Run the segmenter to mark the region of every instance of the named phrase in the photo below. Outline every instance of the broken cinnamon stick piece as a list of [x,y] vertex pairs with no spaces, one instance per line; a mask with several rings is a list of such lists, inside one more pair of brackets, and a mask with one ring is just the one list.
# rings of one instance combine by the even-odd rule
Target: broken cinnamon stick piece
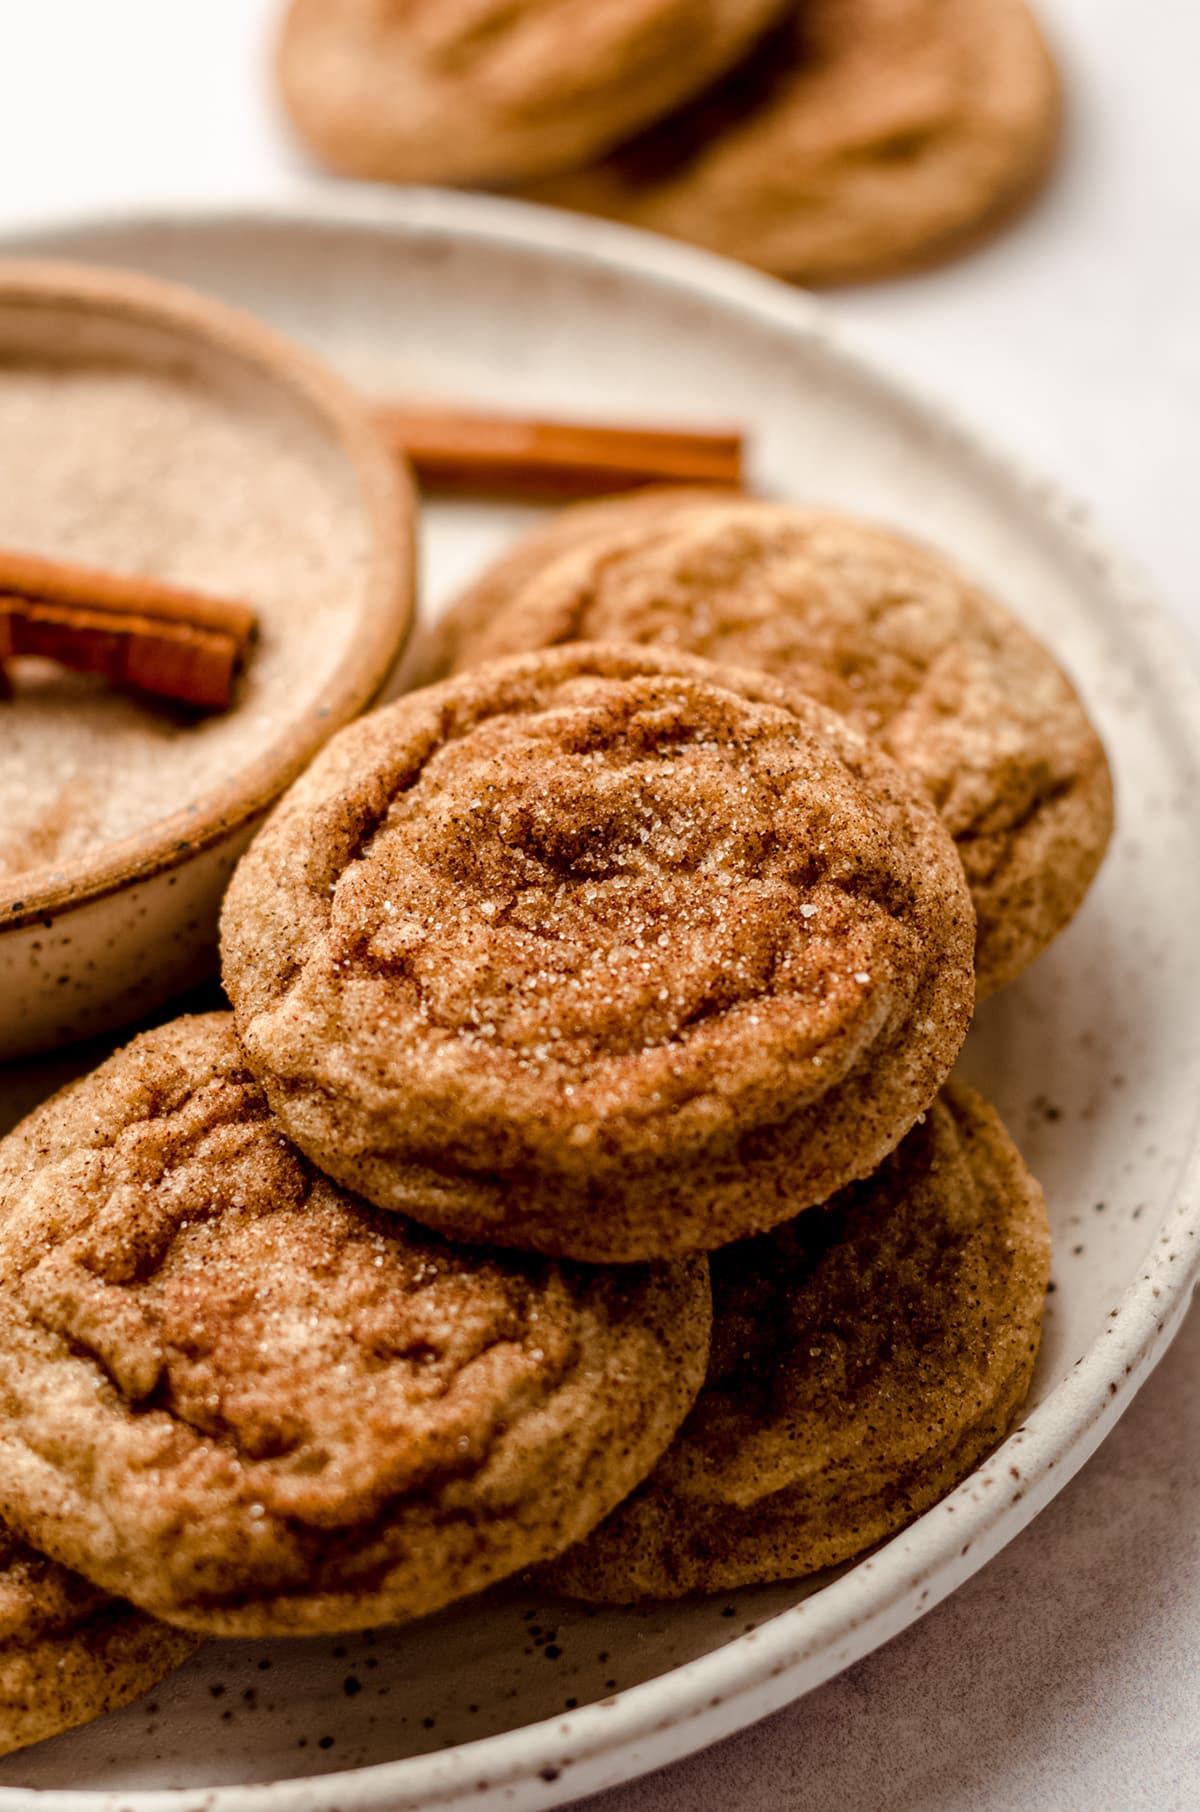
[[183,624],[47,604],[0,596],[0,661],[14,656],[35,656],[54,661],[73,670],[101,674],[114,685],[147,692],[198,708],[221,709],[228,705],[242,650],[229,634]]
[[137,689],[203,709],[223,709],[230,703],[234,677],[256,631],[255,613],[244,603],[187,591],[140,576],[119,575],[0,549],[0,663],[19,655],[46,657],[74,670],[101,674],[115,685]]
[[424,406],[387,404],[376,409],[376,423],[394,451],[409,458],[422,482],[436,489],[551,499],[597,495],[653,484],[703,484],[742,488],[744,436],[738,431],[650,428],[522,418]]

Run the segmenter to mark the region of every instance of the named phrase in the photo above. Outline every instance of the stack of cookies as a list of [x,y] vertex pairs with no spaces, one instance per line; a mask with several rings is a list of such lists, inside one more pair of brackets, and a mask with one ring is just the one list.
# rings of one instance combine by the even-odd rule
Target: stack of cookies
[[1054,158],[1060,110],[1058,76],[1024,0],[564,0],[290,0],[277,57],[281,95],[297,129],[323,160],[347,175],[381,180],[511,188],[534,199],[639,224],[813,284],[856,280],[914,267],[956,252],[1008,217],[1034,193]]
[[1024,628],[930,553],[871,526],[747,500],[676,491],[572,509],[504,558],[458,603],[425,651],[433,682],[342,731],[280,803],[235,873],[222,918],[223,979],[234,1011],[180,1019],[141,1037],[38,1109],[0,1145],[0,1518],[0,1748],[31,1740],[132,1696],[209,1631],[241,1636],[338,1631],[417,1617],[530,1567],[562,1591],[611,1603],[797,1576],[861,1552],[952,1488],[1012,1423],[1031,1383],[1050,1257],[1044,1197],[990,1106],[950,1076],[981,990],[1010,981],[1073,913],[1100,861],[1112,817],[1105,755],[1067,678]]

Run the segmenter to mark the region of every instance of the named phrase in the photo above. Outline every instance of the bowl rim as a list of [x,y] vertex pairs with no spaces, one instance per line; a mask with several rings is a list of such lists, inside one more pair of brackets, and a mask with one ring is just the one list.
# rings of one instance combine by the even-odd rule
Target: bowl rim
[[63,260],[0,256],[0,303],[146,326],[243,366],[301,404],[320,431],[346,457],[367,517],[368,550],[357,625],[346,651],[305,709],[232,776],[180,809],[63,864],[46,864],[0,877],[0,933],[17,930],[94,902],[156,874],[168,872],[252,822],[286,789],[334,732],[373,702],[403,652],[416,619],[417,499],[412,475],[375,432],[366,402],[318,358],[246,312],[178,284],[120,269]]
[[[802,1601],[722,1646],[603,1701],[450,1748],[314,1776],[192,1788],[54,1789],[55,1812],[329,1812],[451,1812],[511,1803],[546,1809],[642,1776],[756,1722],[836,1674],[931,1610],[1005,1546],[1074,1476],[1126,1409],[1178,1333],[1200,1276],[1200,1110],[1165,1212],[1105,1327],[1070,1371],[983,1465],[1018,1466],[1022,1478],[1009,1491],[975,1492],[978,1471],[909,1527]],[[27,244],[71,235],[177,230],[182,225],[212,231],[289,227],[459,241],[565,258],[790,334],[906,416],[937,429],[954,452],[1037,517],[1098,577],[1110,604],[1146,643],[1191,764],[1200,776],[1200,672],[1186,629],[1166,612],[1141,574],[1091,529],[1088,512],[1069,495],[872,354],[855,348],[826,304],[746,267],[634,228],[581,218],[506,198],[437,190],[388,191],[327,182],[298,185],[290,197],[93,211],[13,224],[0,242]],[[46,1790],[0,1786],[0,1812],[40,1812]]]

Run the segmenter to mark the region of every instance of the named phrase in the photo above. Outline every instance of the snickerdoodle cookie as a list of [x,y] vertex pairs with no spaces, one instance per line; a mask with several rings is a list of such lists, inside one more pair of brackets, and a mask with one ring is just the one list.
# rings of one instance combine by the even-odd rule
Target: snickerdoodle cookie
[[1104,750],[1072,685],[1047,649],[1004,608],[931,552],[872,524],[784,505],[676,491],[664,494],[655,511],[653,492],[600,515],[580,508],[510,553],[443,618],[439,646],[454,668],[577,639],[646,643],[769,672],[809,692],[875,739],[928,790],[958,847],[978,918],[977,987],[981,997],[1015,978],[1074,916],[1100,865],[1112,829],[1112,786]]
[[197,1645],[195,1637],[150,1619],[27,1547],[0,1523],[0,1756],[91,1720],[137,1698],[188,1657]]
[[823,706],[767,677],[637,647],[578,644],[485,666],[407,697],[342,731],[285,798],[237,869],[222,914],[223,972],[247,1058],[285,1129],[314,1162],[367,1197],[453,1235],[599,1261],[628,1261],[718,1245],[773,1225],[875,1167],[936,1093],[964,1037],[973,1004],[973,910],[955,849],[924,794],[890,759]]
[[953,1487],[1008,1429],[1027,1393],[1038,1346],[1049,1261],[1049,1235],[1043,1195],[993,1110],[975,1093],[952,1083],[874,1177],[768,1235],[727,1248],[713,1257],[713,1347],[707,1384],[675,1442],[648,1480],[581,1545],[543,1572],[560,1587],[583,1597],[626,1602],[797,1576],[853,1556],[903,1525]]
[[588,170],[551,179],[528,191],[537,199],[617,218],[699,244],[794,279],[816,284],[867,279],[918,266],[954,252],[1014,212],[1036,189],[1052,162],[1058,135],[1060,95],[1055,68],[1025,0],[793,0],[787,19],[724,83]]
[[34,1112],[0,1146],[0,1513],[31,1542],[106,1588],[183,1627],[242,1635],[346,1629],[425,1613],[578,1540],[645,1475],[666,1446],[703,1381],[711,1313],[703,1261],[616,1273],[450,1247],[395,1216],[375,1212],[314,1170],[284,1138],[240,1056],[227,1013],[178,1020],[140,1038]]
[[783,11],[789,0],[291,0],[279,44],[278,71],[283,98],[297,130],[326,161],[348,175],[402,182],[509,183],[583,164],[686,100],[724,72]]

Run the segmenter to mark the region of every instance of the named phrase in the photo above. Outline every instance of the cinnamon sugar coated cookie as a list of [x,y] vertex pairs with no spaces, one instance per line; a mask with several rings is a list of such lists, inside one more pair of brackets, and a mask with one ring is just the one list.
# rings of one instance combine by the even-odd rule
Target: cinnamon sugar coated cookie
[[718,500],[693,490],[643,498],[562,513],[551,526],[510,552],[453,607],[439,629],[444,656],[456,668],[577,639],[646,643],[769,672],[819,699],[883,746],[930,793],[962,858],[978,918],[976,986],[981,997],[1017,976],[1071,919],[1095,877],[1112,831],[1112,786],[1104,750],[1070,682],[1050,654],[1008,611],[931,552],[874,525],[820,512],[746,499]]
[[672,1447],[647,1482],[583,1543],[542,1573],[547,1582],[585,1598],[624,1602],[793,1577],[848,1559],[898,1529],[951,1489],[1008,1430],[1028,1392],[1038,1343],[1051,1253],[1044,1198],[993,1110],[975,1093],[952,1083],[874,1177],[772,1233],[713,1255],[714,1346],[706,1387]]
[[819,704],[766,678],[648,649],[578,645],[483,667],[407,697],[342,731],[280,804],[235,873],[222,914],[223,971],[245,1053],[283,1126],[314,1162],[370,1199],[453,1235],[599,1261],[627,1261],[714,1246],[773,1225],[875,1167],[932,1098],[958,1052],[972,1012],[974,920],[960,862],[929,801],[893,762]]
[[227,1013],[180,1020],[143,1036],[30,1115],[0,1146],[0,1513],[29,1540],[100,1585],[183,1627],[240,1635],[345,1630],[426,1613],[577,1540],[651,1469],[689,1407],[704,1376],[711,1309],[702,1261],[615,1274],[454,1248],[356,1200],[310,1167],[281,1134],[240,1057]]
[[297,129],[324,160],[348,175],[402,182],[509,183],[584,163],[700,90],[738,58],[783,10],[789,0],[292,0],[282,28],[277,67],[283,99]]
[[921,266],[953,253],[1008,217],[1034,194],[1050,167],[1058,139],[1061,102],[1056,68],[1024,0],[794,0],[783,24],[723,83],[596,165],[528,188],[531,198],[631,222],[758,265],[785,277],[816,284],[867,279]]
[[27,1547],[0,1523],[0,1756],[94,1719],[140,1696],[186,1659],[196,1647],[195,1638],[142,1615]]

